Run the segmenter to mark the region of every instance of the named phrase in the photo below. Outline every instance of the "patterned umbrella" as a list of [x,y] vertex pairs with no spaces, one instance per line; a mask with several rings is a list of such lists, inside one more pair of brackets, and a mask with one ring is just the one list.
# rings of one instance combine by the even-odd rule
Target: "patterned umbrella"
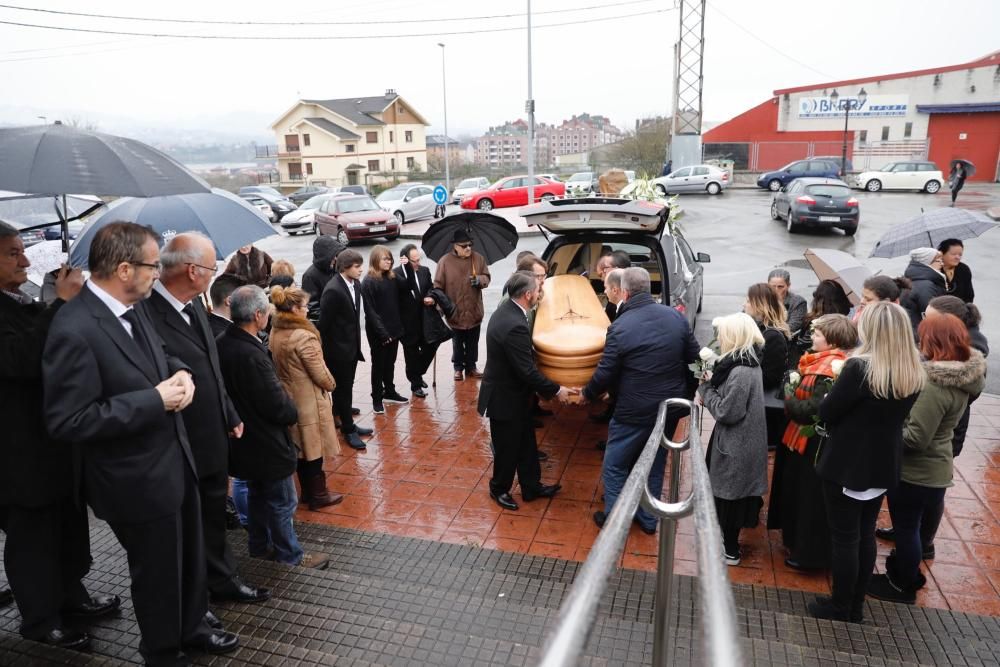
[[993,222],[982,213],[959,208],[946,207],[931,210],[907,222],[896,225],[887,231],[874,247],[870,257],[894,258],[907,255],[913,249],[924,247],[936,247],[942,241],[949,238],[963,240],[976,237],[996,227],[997,223]]

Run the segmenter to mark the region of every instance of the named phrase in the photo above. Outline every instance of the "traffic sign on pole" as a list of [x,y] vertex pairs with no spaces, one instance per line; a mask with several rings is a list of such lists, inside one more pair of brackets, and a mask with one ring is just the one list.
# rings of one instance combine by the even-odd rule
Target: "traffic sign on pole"
[[441,185],[437,185],[433,191],[433,199],[436,204],[440,206],[445,204],[447,200],[448,194],[447,189]]

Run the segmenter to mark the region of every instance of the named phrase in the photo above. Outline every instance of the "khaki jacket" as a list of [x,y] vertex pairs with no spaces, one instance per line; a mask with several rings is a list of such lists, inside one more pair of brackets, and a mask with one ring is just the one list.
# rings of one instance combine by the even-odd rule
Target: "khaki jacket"
[[[452,316],[448,318],[448,323],[453,329],[460,330],[472,329],[480,325],[484,318],[484,306],[482,290],[489,286],[490,278],[489,268],[481,254],[473,252],[471,258],[460,258],[453,251],[439,259],[433,285],[442,290],[454,303],[456,307]],[[480,288],[472,287],[470,279],[472,275],[478,276]]]

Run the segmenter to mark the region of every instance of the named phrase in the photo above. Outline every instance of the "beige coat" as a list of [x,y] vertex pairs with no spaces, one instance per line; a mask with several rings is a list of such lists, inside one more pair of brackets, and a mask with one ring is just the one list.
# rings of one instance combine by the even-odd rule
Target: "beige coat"
[[[482,255],[474,251],[470,258],[461,258],[451,251],[438,261],[434,282],[434,286],[444,291],[456,306],[454,313],[448,320],[448,324],[455,330],[467,330],[481,325],[484,315],[483,289],[489,286],[490,280],[489,268]],[[479,277],[480,288],[472,287],[470,279],[473,274]]]
[[273,318],[269,344],[277,374],[284,388],[292,398],[298,411],[298,423],[290,428],[290,434],[298,449],[302,458],[309,461],[339,454],[340,447],[335,428],[330,392],[335,388],[335,382],[324,361],[319,332],[309,321],[285,312],[277,312]]

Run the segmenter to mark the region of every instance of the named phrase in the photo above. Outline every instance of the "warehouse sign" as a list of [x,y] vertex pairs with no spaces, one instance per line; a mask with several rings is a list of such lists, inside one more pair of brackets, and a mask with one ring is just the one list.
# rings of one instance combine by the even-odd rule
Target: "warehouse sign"
[[908,95],[869,95],[865,101],[859,106],[858,97],[840,97],[835,103],[828,97],[800,97],[798,103],[798,117],[802,119],[817,118],[831,118],[844,116],[846,105],[850,102],[851,106],[850,113],[851,117],[873,118],[878,117],[901,117],[906,115],[908,106]]

